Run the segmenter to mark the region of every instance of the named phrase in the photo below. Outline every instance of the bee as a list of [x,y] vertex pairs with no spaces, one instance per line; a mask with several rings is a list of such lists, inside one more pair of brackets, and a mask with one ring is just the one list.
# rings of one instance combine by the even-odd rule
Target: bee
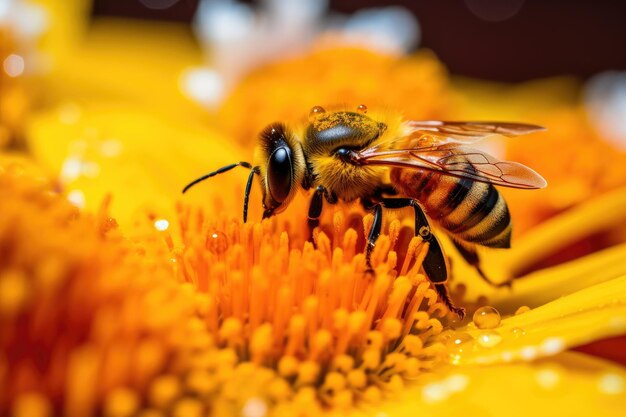
[[186,186],[183,193],[199,182],[239,166],[250,169],[244,196],[243,221],[247,221],[249,197],[254,177],[258,177],[263,191],[263,219],[284,211],[299,189],[313,190],[308,211],[308,222],[311,232],[318,226],[324,202],[334,204],[340,200],[348,202],[358,200],[374,215],[365,250],[366,267],[372,272],[371,255],[381,231],[384,209],[413,208],[415,220],[415,233],[430,245],[422,267],[440,297],[450,310],[463,317],[466,311],[452,303],[445,284],[448,278],[446,258],[438,239],[433,233],[429,218],[449,235],[462,256],[486,280],[494,285],[482,272],[476,245],[492,248],[510,248],[512,225],[507,204],[494,185],[524,189],[543,188],[548,184],[538,173],[519,163],[499,160],[484,152],[467,146],[488,136],[499,135],[512,137],[543,130],[540,126],[518,123],[422,121],[407,121],[395,116],[369,117],[366,106],[361,105],[354,111],[328,111],[317,105],[309,113],[309,121],[302,131],[294,131],[282,123],[272,123],[261,132],[254,154],[254,164],[242,161],[221,168],[197,179]]

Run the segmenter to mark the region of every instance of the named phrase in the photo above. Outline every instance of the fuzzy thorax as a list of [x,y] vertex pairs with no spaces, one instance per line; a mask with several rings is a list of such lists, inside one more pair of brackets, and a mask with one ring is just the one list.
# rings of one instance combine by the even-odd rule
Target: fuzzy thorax
[[331,192],[338,196],[343,200],[350,201],[371,195],[374,190],[383,184],[387,168],[383,167],[355,166],[338,160],[337,156],[331,155],[321,155],[309,159],[315,173],[317,173],[316,180],[317,185],[321,185]]

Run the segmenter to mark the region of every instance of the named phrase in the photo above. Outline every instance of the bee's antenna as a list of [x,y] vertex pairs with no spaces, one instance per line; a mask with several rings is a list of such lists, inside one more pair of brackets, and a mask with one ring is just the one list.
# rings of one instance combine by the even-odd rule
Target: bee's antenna
[[255,174],[259,174],[260,172],[258,165],[257,167],[252,168],[248,178],[245,190],[244,198],[243,217],[243,222],[246,223],[247,221],[248,208],[249,198],[250,193],[253,180]]
[[250,163],[243,161],[236,163],[225,166],[215,171],[205,175],[193,181],[183,188],[182,193],[184,193],[190,188],[198,183],[203,181],[214,176],[228,171],[238,166],[241,166],[245,168],[252,169],[252,167]]

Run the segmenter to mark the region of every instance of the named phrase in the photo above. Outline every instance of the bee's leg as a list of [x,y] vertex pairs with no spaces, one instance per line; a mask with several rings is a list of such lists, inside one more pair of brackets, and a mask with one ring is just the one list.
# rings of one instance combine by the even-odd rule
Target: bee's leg
[[370,232],[368,236],[367,242],[366,253],[366,264],[367,268],[366,272],[373,272],[371,261],[371,255],[381,231],[382,221],[382,206],[379,202],[373,206],[374,212],[374,218]]
[[248,212],[249,198],[254,175],[259,175],[260,172],[259,167],[253,167],[251,170],[246,184],[244,196],[243,217],[243,222],[245,223],[247,222]]
[[492,286],[497,287],[512,287],[512,279],[508,280],[501,283],[497,283],[488,278],[480,266],[480,259],[478,254],[474,248],[462,244],[454,240],[452,240],[457,250],[462,256],[468,264],[474,267],[482,279]]
[[315,190],[311,199],[308,212],[308,215],[309,241],[313,242],[313,232],[316,227],[319,226],[319,218],[320,218],[323,206],[323,199],[325,192],[325,188],[319,184]]
[[414,208],[415,218],[415,234],[420,236],[424,241],[429,243],[429,249],[423,262],[422,266],[428,278],[433,284],[440,297],[449,309],[456,314],[462,319],[465,315],[465,309],[454,306],[449,296],[447,288],[445,284],[448,278],[446,260],[440,244],[438,240],[432,232],[426,216],[418,202],[416,200],[408,198],[388,198],[382,200],[382,204],[387,208],[402,208],[410,206]]

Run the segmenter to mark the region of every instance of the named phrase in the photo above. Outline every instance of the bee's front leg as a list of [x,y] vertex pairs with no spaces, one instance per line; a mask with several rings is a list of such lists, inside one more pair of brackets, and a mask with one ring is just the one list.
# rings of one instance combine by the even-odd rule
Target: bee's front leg
[[437,292],[442,300],[450,310],[457,314],[462,319],[465,315],[465,309],[454,306],[447,289],[445,283],[448,279],[448,275],[445,256],[438,240],[433,233],[426,216],[418,202],[416,200],[408,198],[387,198],[382,200],[382,204],[387,208],[397,209],[410,206],[414,208],[415,218],[415,234],[420,236],[424,241],[429,243],[429,248],[422,265],[427,277],[433,284]]
[[374,217],[371,229],[367,239],[366,256],[366,264],[367,268],[366,272],[373,273],[373,268],[371,262],[371,256],[377,240],[380,235],[382,224],[382,206],[380,203],[376,203],[373,208],[374,210]]
[[319,226],[319,219],[321,215],[323,207],[323,200],[325,199],[330,204],[336,204],[338,200],[335,194],[326,190],[322,185],[316,186],[316,188],[310,201],[308,216],[309,237],[309,241],[314,242],[313,235],[314,229]]
[[309,241],[313,242],[313,232],[315,228],[319,226],[319,219],[321,215],[323,207],[323,200],[325,189],[322,185],[316,186],[316,188],[311,198],[309,206],[308,215]]

